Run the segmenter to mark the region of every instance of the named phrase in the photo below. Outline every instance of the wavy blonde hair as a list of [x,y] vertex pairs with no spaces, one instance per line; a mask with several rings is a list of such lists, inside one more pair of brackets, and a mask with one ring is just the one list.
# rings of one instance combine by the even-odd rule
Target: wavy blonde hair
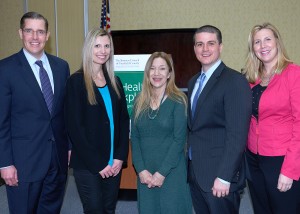
[[136,99],[134,109],[133,108],[135,122],[140,115],[140,114],[144,112],[146,109],[150,107],[150,102],[152,94],[153,96],[152,86],[150,82],[150,69],[153,63],[154,59],[159,58],[161,58],[165,60],[169,68],[170,76],[167,81],[167,83],[165,93],[168,97],[180,103],[183,103],[186,107],[187,105],[187,100],[186,96],[175,84],[175,74],[173,62],[171,55],[167,54],[164,52],[154,52],[150,57],[147,62],[145,67],[144,74],[143,82],[142,86],[142,90]]
[[94,86],[95,84],[92,77],[96,75],[94,70],[93,72],[93,51],[94,47],[97,37],[102,36],[106,36],[109,38],[110,42],[110,54],[109,58],[106,63],[102,66],[103,70],[103,72],[106,72],[113,88],[119,97],[120,97],[120,93],[117,84],[116,79],[114,73],[114,48],[112,38],[110,34],[106,31],[100,28],[95,28],[91,30],[90,30],[85,39],[82,52],[83,61],[82,64],[82,68],[84,75],[85,86],[87,91],[88,97],[88,102],[92,105],[96,105],[97,103],[94,90]]
[[263,66],[264,68],[263,62],[259,60],[255,54],[253,49],[254,39],[255,34],[259,31],[263,29],[268,29],[272,31],[274,36],[276,40],[276,45],[278,50],[277,59],[277,63],[275,67],[274,68],[276,74],[280,74],[285,67],[290,63],[292,62],[289,58],[286,51],[282,38],[277,28],[273,25],[269,23],[264,23],[261,25],[255,25],[252,29],[249,35],[248,40],[248,50],[245,68],[244,68],[242,72],[244,73],[247,79],[250,83],[255,83],[256,80],[261,77],[263,70]]

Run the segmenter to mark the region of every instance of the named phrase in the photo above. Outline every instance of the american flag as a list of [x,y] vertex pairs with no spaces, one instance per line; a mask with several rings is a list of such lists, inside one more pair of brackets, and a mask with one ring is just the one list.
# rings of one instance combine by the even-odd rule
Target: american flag
[[109,4],[109,0],[102,0],[102,8],[101,13],[100,28],[104,29],[105,30],[109,33],[111,32],[110,27],[110,15]]

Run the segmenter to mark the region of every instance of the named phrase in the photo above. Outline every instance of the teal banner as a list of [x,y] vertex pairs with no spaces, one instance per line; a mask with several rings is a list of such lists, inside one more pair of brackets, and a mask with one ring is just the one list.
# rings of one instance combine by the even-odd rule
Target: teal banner
[[114,64],[115,74],[121,79],[125,93],[127,102],[127,107],[129,115],[131,115],[133,106],[134,105],[134,101],[136,97],[142,89],[143,76],[146,63],[150,56],[150,54],[134,54],[132,55],[114,55]]
[[143,72],[138,71],[136,72],[128,71],[130,72],[121,71],[123,72],[115,72],[117,76],[121,79],[125,93],[127,103],[127,107],[129,115],[131,115],[132,109],[134,102],[134,100],[138,93],[142,90]]

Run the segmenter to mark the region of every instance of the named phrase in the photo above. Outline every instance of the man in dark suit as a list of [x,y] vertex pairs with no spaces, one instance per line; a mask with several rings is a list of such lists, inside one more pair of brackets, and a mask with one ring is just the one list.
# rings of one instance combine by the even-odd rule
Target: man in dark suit
[[68,164],[68,141],[64,122],[63,105],[65,85],[69,74],[69,67],[67,62],[44,52],[44,48],[50,34],[48,30],[48,21],[41,15],[35,12],[28,12],[21,17],[19,33],[24,47],[17,53],[0,61],[0,168],[1,176],[5,181],[10,213],[22,214],[29,213],[60,213],[66,183]]
[[200,213],[231,214],[239,212],[240,196],[240,191],[245,187],[244,168],[244,149],[246,143],[251,111],[251,90],[245,78],[238,72],[229,68],[220,60],[220,56],[223,46],[221,33],[219,29],[213,26],[205,25],[196,30],[194,37],[194,49],[197,59],[201,62],[202,66],[201,72],[197,74],[189,81],[188,86],[189,111],[188,112],[188,176],[195,212]]

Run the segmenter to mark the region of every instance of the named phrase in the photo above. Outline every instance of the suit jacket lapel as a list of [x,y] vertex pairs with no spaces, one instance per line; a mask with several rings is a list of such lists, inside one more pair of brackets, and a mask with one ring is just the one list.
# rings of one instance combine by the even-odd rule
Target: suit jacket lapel
[[23,77],[24,80],[28,85],[31,89],[34,95],[39,101],[44,108],[43,109],[48,112],[49,112],[45,101],[40,87],[37,81],[29,64],[23,52],[23,50],[22,50],[18,53],[18,57],[20,64],[21,68],[22,68],[20,73]]
[[[108,88],[110,94],[112,106],[112,112],[115,112],[116,108],[116,101],[117,103],[116,97],[117,95],[113,89],[110,82],[108,75],[104,74],[106,80],[106,84]],[[96,98],[98,105],[102,106],[103,110],[104,108],[106,113],[107,118],[108,118],[108,114],[107,113],[106,108],[103,97],[101,95],[97,87],[98,86],[94,86],[94,90],[96,95]]]
[[98,104],[99,105],[105,108],[105,105],[104,100],[99,91],[97,86],[95,84],[94,88],[95,96],[96,96],[96,100]]
[[108,87],[111,98],[112,107],[113,117],[115,120],[115,116],[114,113],[116,112],[118,97],[114,89],[113,88],[108,75],[107,71],[105,69],[104,74]]
[[193,121],[193,123],[195,119],[199,113],[201,109],[201,107],[205,102],[205,100],[208,96],[210,92],[214,87],[214,86],[217,82],[222,72],[225,67],[225,65],[222,61],[221,63],[213,73],[211,77],[209,79],[202,91],[198,99],[197,104]]
[[113,119],[116,124],[115,119],[115,114],[117,111],[116,112],[118,98],[116,93],[112,87],[109,87],[109,89],[111,97],[112,109],[113,115]]

